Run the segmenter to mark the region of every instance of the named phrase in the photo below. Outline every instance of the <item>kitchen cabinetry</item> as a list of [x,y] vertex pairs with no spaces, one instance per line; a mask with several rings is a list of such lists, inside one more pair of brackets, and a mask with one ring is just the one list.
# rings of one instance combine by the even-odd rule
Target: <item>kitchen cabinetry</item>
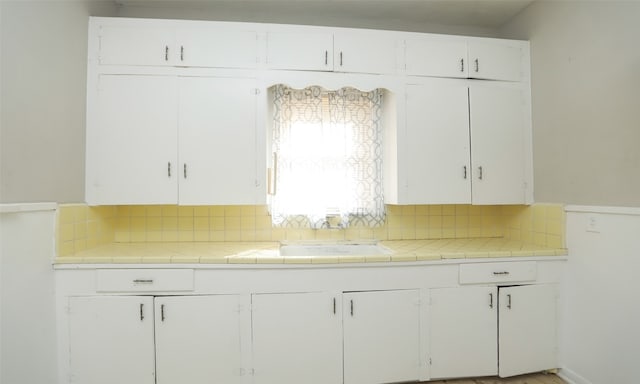
[[419,337],[420,333],[419,290],[404,290],[398,291],[352,292],[343,294],[344,351],[344,384],[363,384],[414,381],[419,379],[420,352]]
[[406,197],[399,203],[408,204],[516,204],[526,202],[526,176],[525,149],[526,111],[523,91],[515,86],[469,84],[456,81],[434,80],[406,86],[406,140],[408,160],[406,170]]
[[201,384],[213,382],[240,383],[242,370],[239,304],[238,295],[167,297],[129,296],[75,297],[69,299],[69,322],[70,382],[89,383],[121,383],[125,384],[186,382],[192,384]]
[[267,36],[267,67],[271,69],[305,70],[384,74],[391,74],[396,72],[396,48],[397,44],[395,36],[391,34],[363,33],[352,32],[348,33],[314,32],[297,31],[295,32],[269,32]]
[[405,49],[406,71],[407,75],[466,78],[512,81],[522,81],[524,77],[523,70],[523,55],[521,43],[491,39],[441,38],[414,38],[405,40]]
[[[255,204],[260,200],[256,161],[259,152],[256,146],[256,90],[254,80],[230,78],[129,75],[101,75],[93,103],[89,106],[90,114],[87,130],[87,184],[86,199],[89,204]],[[228,166],[232,161],[234,168]]]
[[340,295],[323,292],[311,293],[256,294],[252,296],[252,312],[254,384],[308,383],[313,384],[335,384],[342,383],[342,348]]
[[235,28],[230,26],[206,25],[202,24],[179,26],[173,24],[157,25],[153,26],[140,22],[135,25],[104,25],[99,28],[99,65],[166,66],[241,68],[256,68],[258,59],[257,33],[249,29]]
[[[462,377],[496,375],[506,377],[554,368],[557,364],[556,339],[557,307],[557,287],[552,284],[531,285],[500,287],[485,287],[473,286],[437,289],[431,290],[430,316],[430,357],[432,378]],[[516,297],[520,307],[516,309]]]

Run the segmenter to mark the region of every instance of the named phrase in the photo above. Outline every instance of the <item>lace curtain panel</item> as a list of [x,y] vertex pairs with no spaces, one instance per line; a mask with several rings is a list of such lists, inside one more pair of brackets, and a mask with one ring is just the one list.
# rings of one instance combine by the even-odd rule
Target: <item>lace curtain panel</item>
[[273,146],[276,190],[269,201],[273,224],[282,227],[320,228],[328,226],[327,215],[339,216],[341,227],[357,224],[368,226],[378,226],[384,223],[385,216],[382,183],[382,90],[363,92],[350,87],[330,92],[320,87],[310,87],[303,89],[294,89],[280,85],[273,87],[274,105]]

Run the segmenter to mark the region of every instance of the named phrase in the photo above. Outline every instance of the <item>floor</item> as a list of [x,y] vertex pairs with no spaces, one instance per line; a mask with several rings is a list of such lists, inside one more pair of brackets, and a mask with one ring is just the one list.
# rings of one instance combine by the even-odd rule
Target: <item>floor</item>
[[503,384],[563,384],[567,383],[554,374],[541,374],[532,374],[512,377],[503,379],[495,377],[478,378],[470,379],[458,379],[434,381],[428,382],[430,384]]

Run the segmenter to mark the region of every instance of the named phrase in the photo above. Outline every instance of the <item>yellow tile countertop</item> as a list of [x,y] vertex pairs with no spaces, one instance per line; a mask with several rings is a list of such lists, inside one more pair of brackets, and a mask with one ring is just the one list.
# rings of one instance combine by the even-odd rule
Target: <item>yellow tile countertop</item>
[[55,264],[206,264],[327,264],[350,263],[434,261],[438,260],[546,256],[562,256],[568,254],[566,249],[546,248],[541,246],[500,238],[475,238],[471,239],[405,240],[381,241],[377,243],[389,249],[388,254],[366,255],[283,256],[279,252],[280,242],[249,242],[139,243],[114,243],[101,246],[66,256],[60,256],[55,260]]

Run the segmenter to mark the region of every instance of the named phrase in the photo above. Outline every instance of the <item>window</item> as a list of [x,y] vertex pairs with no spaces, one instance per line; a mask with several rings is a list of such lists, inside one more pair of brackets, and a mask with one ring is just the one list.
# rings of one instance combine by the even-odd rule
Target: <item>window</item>
[[382,90],[363,92],[349,87],[330,92],[320,87],[310,87],[303,89],[292,89],[283,85],[273,86],[274,110],[274,119],[272,144],[274,156],[274,188],[270,203],[273,224],[277,226],[322,228],[326,223],[326,216],[337,214],[343,227],[356,223],[369,226],[381,225],[384,221],[384,206],[382,190]]

